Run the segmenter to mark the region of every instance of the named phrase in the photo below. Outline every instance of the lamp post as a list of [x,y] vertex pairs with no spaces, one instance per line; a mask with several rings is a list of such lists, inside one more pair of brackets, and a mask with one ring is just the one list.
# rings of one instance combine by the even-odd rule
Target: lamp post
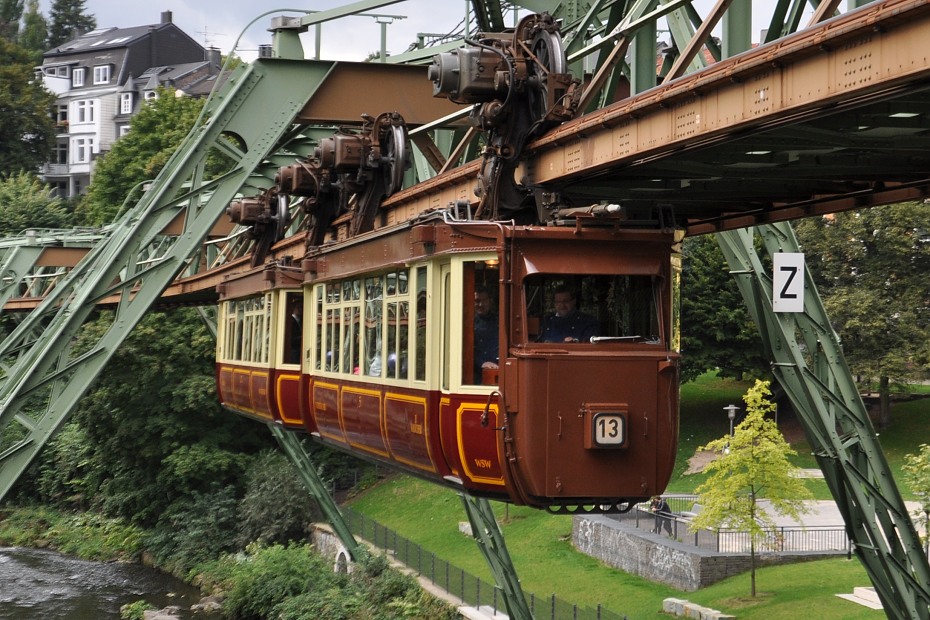
[[[729,421],[729,436],[732,438],[734,431],[734,421],[736,416],[736,412],[740,409],[735,405],[731,404],[723,408],[727,413]],[[724,454],[729,454],[729,440],[724,450]]]

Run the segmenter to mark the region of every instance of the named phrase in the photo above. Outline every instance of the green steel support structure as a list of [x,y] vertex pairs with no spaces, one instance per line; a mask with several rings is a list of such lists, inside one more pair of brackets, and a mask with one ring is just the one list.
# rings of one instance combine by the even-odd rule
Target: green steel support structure
[[777,381],[786,391],[804,427],[813,451],[846,524],[847,532],[890,618],[928,619],[930,613],[930,570],[917,533],[893,478],[872,425],[845,361],[838,338],[831,326],[809,273],[805,273],[804,313],[777,313],[773,311],[772,275],[754,246],[757,233],[768,257],[780,252],[799,252],[797,240],[789,224],[783,223],[718,233],[718,239],[746,304],[758,326]]
[[[207,120],[196,126],[140,201],[114,226],[107,240],[96,247],[0,345],[0,362],[9,368],[0,386],[0,496],[4,497],[20,474],[64,422],[74,404],[83,395],[126,336],[195,254],[217,219],[244,185],[272,182],[253,174],[270,155],[282,147],[294,118],[333,63],[268,59],[241,66],[230,78],[225,88],[207,102],[203,118]],[[115,314],[107,331],[85,351],[73,352],[75,340],[100,301],[117,298]],[[203,181],[204,162],[210,150],[220,151],[230,163],[228,170],[217,179]],[[161,234],[168,224],[183,215],[184,227],[182,234],[169,238]],[[158,257],[143,262],[139,259],[152,245],[160,248]]]
[[533,617],[505,544],[504,536],[497,521],[489,501],[484,498],[477,498],[464,494],[460,494],[475,539],[491,570],[504,601],[508,616],[513,620],[532,620]]

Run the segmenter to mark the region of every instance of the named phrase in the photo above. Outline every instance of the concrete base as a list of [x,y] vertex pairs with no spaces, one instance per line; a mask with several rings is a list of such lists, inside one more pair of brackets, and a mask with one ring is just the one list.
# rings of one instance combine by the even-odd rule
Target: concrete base
[[879,610],[884,609],[873,587],[856,587],[852,594],[837,594],[836,596],[864,606],[872,609]]

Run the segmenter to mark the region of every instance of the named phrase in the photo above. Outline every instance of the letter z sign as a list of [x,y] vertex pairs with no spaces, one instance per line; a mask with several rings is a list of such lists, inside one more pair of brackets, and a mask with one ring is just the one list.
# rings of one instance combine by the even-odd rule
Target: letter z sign
[[804,254],[779,252],[773,255],[773,311],[778,312],[804,312],[804,279],[805,273]]

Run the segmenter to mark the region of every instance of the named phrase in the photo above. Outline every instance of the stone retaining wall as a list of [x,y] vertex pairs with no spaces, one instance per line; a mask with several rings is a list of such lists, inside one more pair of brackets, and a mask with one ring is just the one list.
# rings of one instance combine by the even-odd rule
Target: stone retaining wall
[[[734,575],[748,571],[751,567],[749,554],[717,553],[674,541],[666,537],[645,532],[600,515],[586,515],[573,517],[572,542],[577,549],[616,568],[683,591],[694,591]],[[846,555],[840,552],[799,552],[795,553],[764,553],[756,556],[757,566],[791,563]]]

